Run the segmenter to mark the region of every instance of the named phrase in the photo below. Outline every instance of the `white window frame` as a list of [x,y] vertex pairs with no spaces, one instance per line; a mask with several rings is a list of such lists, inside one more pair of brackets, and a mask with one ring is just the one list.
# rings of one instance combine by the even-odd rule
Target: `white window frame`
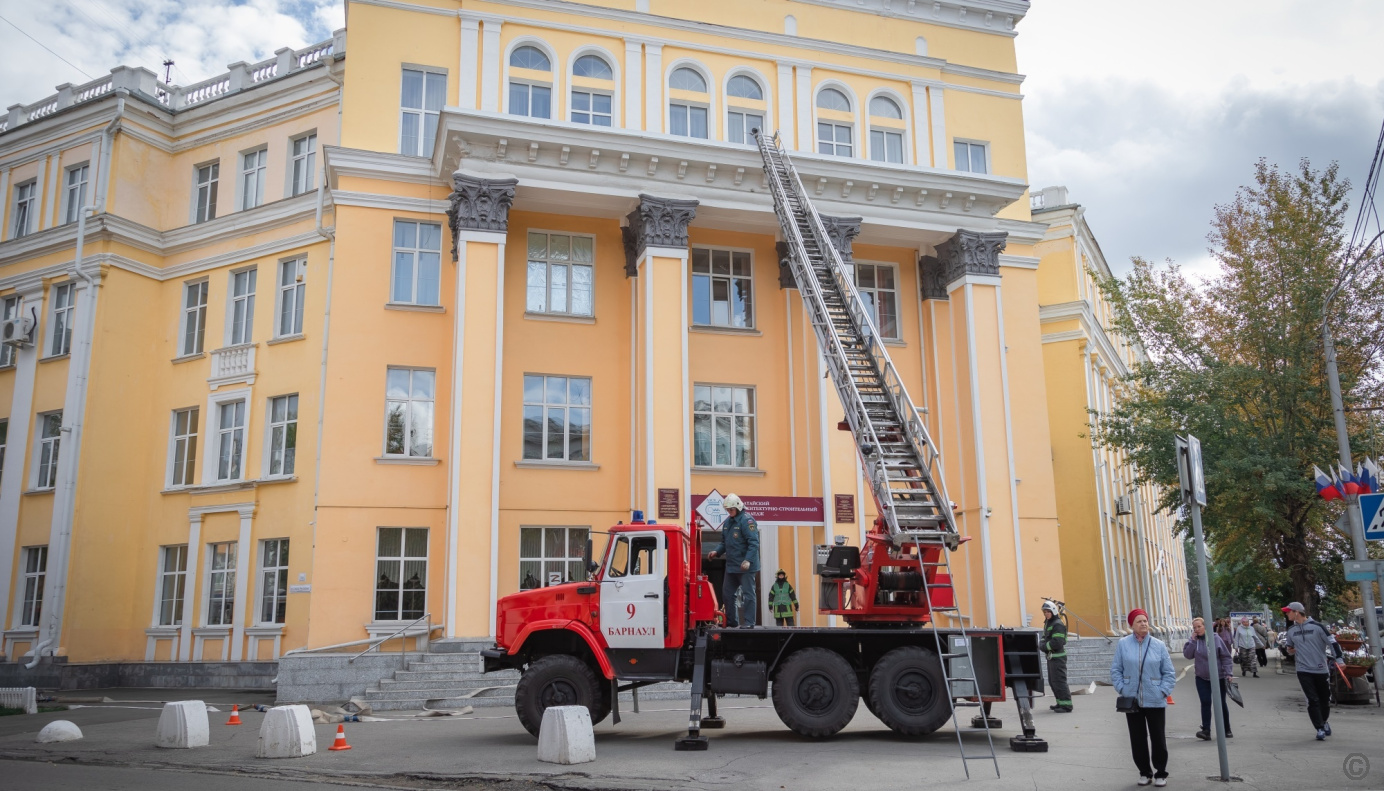
[[[743,117],[750,115],[758,116],[760,119],[759,128],[764,133],[773,107],[769,82],[765,76],[754,70],[742,67],[728,71],[721,87],[724,100],[725,110],[721,115],[723,123],[723,140],[728,143],[740,144],[732,139],[731,130],[736,126],[730,115],[735,114],[740,116],[739,122],[744,134],[744,145],[755,146],[754,140],[750,133],[753,125]],[[745,77],[756,83],[763,98],[759,100],[754,100],[731,96],[729,89],[730,82],[737,77]],[[763,102],[764,107],[749,107],[747,102]]]
[[90,171],[90,162],[83,162],[64,169],[63,223],[68,224],[78,221],[81,211],[86,204],[86,200]]
[[[442,239],[442,224],[427,221],[401,218],[394,218],[391,239],[392,253],[390,269],[389,300],[390,304],[403,304],[436,307],[441,307],[441,292],[440,287]],[[433,301],[423,301],[419,299],[420,265],[425,255],[432,255],[435,260],[433,271],[433,290],[436,297]],[[396,290],[401,253],[408,256],[411,268],[409,294],[404,299]],[[436,227],[438,244],[437,249],[421,247],[422,226]],[[410,247],[397,245],[398,231],[401,224],[414,226],[414,244]]]
[[[664,88],[665,106],[663,110],[665,117],[665,128],[671,136],[685,137],[687,139],[714,139],[712,133],[716,116],[715,85],[709,69],[699,62],[687,59],[680,59],[669,65],[664,74]],[[706,85],[705,100],[690,99],[681,97],[673,98],[670,77],[681,68],[686,68],[700,75]],[[707,137],[701,138],[691,135],[691,111],[694,107],[704,109],[707,115],[706,122]],[[683,109],[687,116],[687,127],[689,134],[681,135],[672,132],[675,107]]]
[[[159,570],[156,585],[154,612],[151,620],[154,627],[166,627],[181,626],[185,624],[187,615],[186,599],[188,576],[187,566],[189,551],[188,544],[159,546]],[[174,551],[173,555],[181,560],[182,569],[169,569],[170,550]],[[165,623],[163,617],[164,603],[171,603],[169,622]],[[165,596],[170,580],[172,584],[173,596],[169,598]]]
[[[276,279],[275,321],[273,337],[277,339],[299,337],[303,335],[307,265],[307,260],[303,256],[279,261],[276,268]],[[283,332],[285,315],[292,316],[289,326],[290,332]],[[285,276],[290,273],[294,276],[292,282],[284,283]]]
[[[572,86],[569,92],[568,113],[569,122],[580,125],[607,128],[613,128],[613,123],[617,108],[613,91],[609,92],[601,89],[583,86]],[[597,96],[609,98],[611,102],[610,111],[605,113],[596,111],[595,100]],[[587,95],[589,109],[585,110],[575,109],[577,94]],[[590,117],[591,121],[579,121],[574,116],[579,112]],[[606,124],[599,124],[594,121],[598,118],[605,118],[610,122]]]
[[[558,60],[555,52],[545,41],[527,37],[521,37],[510,43],[504,54],[504,89],[502,99],[504,113],[518,116],[543,120],[552,120],[554,116],[555,103],[560,97],[560,89],[556,67]],[[515,113],[510,102],[510,84],[520,84],[547,88],[549,92],[549,112],[547,116],[537,116]],[[549,61],[549,78],[546,82],[525,76],[513,76],[510,71],[512,67],[510,61],[515,50],[525,46],[531,46],[545,55]],[[532,104],[530,97],[530,109]]]
[[[166,472],[166,488],[171,489],[182,488],[196,485],[198,480],[196,476],[201,429],[201,408],[197,406],[172,410],[170,417],[168,460]],[[187,431],[179,433],[179,415],[187,415]]]
[[[253,342],[254,317],[258,276],[258,266],[252,266],[230,272],[227,279],[227,299],[226,322],[224,334],[224,346],[248,345]],[[240,294],[235,293],[242,283],[246,283],[247,290]],[[241,323],[237,331],[237,321]]]
[[[236,579],[239,569],[238,541],[210,543],[206,545],[204,605],[202,609],[202,626],[225,626],[230,627],[235,625]],[[222,577],[222,588],[224,595],[216,597],[217,577]],[[216,568],[219,551],[226,558],[221,569]],[[220,602],[215,611],[217,616],[213,619],[213,602]]]
[[[16,603],[18,611],[17,624],[22,627],[39,627],[42,616],[43,597],[48,555],[48,545],[37,545],[23,548],[20,570],[21,579]],[[31,560],[37,558],[36,569],[30,569]]]
[[[528,421],[528,412],[533,408],[541,411],[539,456],[528,456],[527,429],[521,424],[521,458],[525,461],[584,464],[592,464],[594,429],[594,403],[593,380],[588,376],[579,376],[525,372],[522,385],[521,408],[521,419],[525,425]],[[572,458],[572,447],[571,414],[574,410],[586,412],[587,434],[585,440],[585,458]],[[551,456],[548,431],[549,415],[555,412],[561,412],[563,424],[561,455]],[[563,401],[549,401],[547,397],[548,380],[564,379]],[[586,381],[587,402],[583,403],[572,400],[571,380]],[[530,378],[542,380],[542,393],[540,399],[529,399],[528,386]]]
[[[204,418],[200,436],[202,472],[200,476],[203,486],[212,486],[239,483],[249,480],[250,439],[253,435],[253,412],[254,400],[250,388],[241,388],[235,390],[215,391],[210,394],[202,412]],[[219,467],[221,436],[220,421],[221,417],[220,406],[239,401],[244,402],[244,415],[242,441],[240,478],[219,479]]]
[[238,170],[239,210],[247,210],[264,204],[265,183],[267,172],[267,163],[268,147],[263,145],[253,149],[241,152],[238,156],[239,166]]
[[[694,382],[692,400],[692,451],[693,467],[703,469],[757,469],[758,449],[758,398],[757,389],[754,385],[704,382]],[[717,388],[745,389],[750,393],[750,410],[746,412],[726,412],[716,411],[715,392]],[[748,418],[750,422],[750,460],[748,465],[735,464],[736,452],[734,442],[737,418]],[[731,464],[721,464],[716,462],[716,446],[718,417],[731,417]],[[696,444],[697,426],[702,415],[709,419],[711,433],[710,464],[698,464]],[[697,409],[697,392],[699,388],[709,388],[710,410]],[[730,399],[734,402],[733,391]]]
[[[567,92],[566,117],[569,122],[589,126],[603,128],[615,128],[619,126],[615,123],[621,112],[621,77],[620,60],[607,50],[597,46],[583,46],[575,49],[568,57],[565,72],[568,88]],[[578,59],[589,55],[594,56],[605,62],[612,72],[612,77],[608,85],[593,86],[590,81],[605,83],[601,78],[574,77],[574,67]],[[584,122],[575,120],[575,95],[579,92],[593,96],[588,110],[582,112],[591,117],[592,121]],[[595,95],[607,96],[610,100],[610,110],[608,114],[595,112]],[[609,124],[595,124],[596,117],[608,117]],[[584,84],[578,84],[578,80],[589,81]]]
[[[530,228],[525,238],[525,313],[532,315],[544,315],[589,318],[594,316],[596,281],[595,275],[596,239],[595,235]],[[574,246],[568,241],[568,259],[554,262],[551,253],[553,236],[589,240],[591,251],[591,261],[587,262],[574,260],[572,252]],[[590,311],[585,313],[572,310],[574,290],[574,272],[577,267],[588,267],[590,278]],[[529,306],[529,284],[530,265],[542,264],[544,268],[543,299],[543,309],[537,311]],[[566,269],[566,282],[564,296],[565,310],[553,310],[553,273],[555,265]],[[529,256],[529,235],[540,234],[546,238],[545,255],[541,261]]]
[[[563,582],[576,581],[585,581],[587,577],[584,552],[576,556],[569,556],[573,531],[578,531],[585,535],[580,539],[583,545],[591,536],[591,527],[579,525],[521,525],[519,539],[518,591],[549,587],[548,573],[548,563],[564,564],[564,577],[570,576],[573,563],[579,564],[580,573],[572,579],[564,579]],[[539,531],[538,543],[539,547],[539,557],[524,555],[524,532],[532,530]],[[548,530],[562,530],[561,555],[549,555],[548,537]],[[525,586],[525,563],[538,563],[539,572],[536,578],[537,585]]]
[[[36,491],[50,491],[54,489],[57,481],[59,460],[62,448],[62,409],[38,413],[36,417],[35,427],[34,466],[31,488]],[[44,429],[49,425],[49,417],[57,417],[57,432],[51,436],[45,436]],[[49,461],[45,464],[45,450]]]
[[[205,330],[209,292],[209,281],[206,277],[190,281],[185,281],[180,302],[180,312],[177,357],[185,357],[198,356],[204,353],[205,345]],[[188,307],[188,295],[195,289],[201,298],[199,304]],[[189,351],[189,339],[193,348]]]
[[[911,136],[909,130],[911,126],[910,106],[901,96],[888,89],[881,89],[873,92],[866,97],[862,110],[867,129],[865,139],[861,141],[865,146],[864,157],[873,161],[894,164],[909,164],[911,160]],[[871,106],[876,99],[885,99],[897,107],[902,117],[898,119],[872,115]],[[899,136],[900,147],[899,152],[900,158],[897,163],[888,159],[888,138],[891,134]],[[884,136],[885,151],[882,158],[875,158],[874,134],[877,130]],[[875,125],[874,118],[901,125],[897,127],[887,124]]]
[[[297,433],[301,400],[298,393],[290,393],[269,398],[266,407],[266,431],[264,447],[264,457],[261,468],[264,479],[283,479],[293,478],[296,473],[296,463]],[[281,401],[284,406],[284,418],[276,417],[275,408]],[[279,471],[275,471],[275,451],[282,453],[279,466]],[[291,448],[288,444],[290,426],[292,426],[293,443]],[[293,453],[291,459],[288,453],[291,449]]]
[[[254,596],[255,610],[254,622],[258,626],[282,626],[286,621],[286,606],[288,583],[288,561],[290,538],[272,538],[259,541],[258,564],[256,571],[257,589]],[[263,617],[265,605],[278,609],[278,605],[283,605],[285,611],[283,619],[276,617],[267,620]],[[275,565],[268,565],[269,551],[271,544],[275,550]],[[272,591],[266,589],[272,575],[275,584]]]
[[[15,294],[3,298],[0,302],[0,318],[11,319],[18,318],[21,314],[23,300],[21,296]],[[12,367],[16,364],[18,356],[18,349],[14,346],[6,344],[0,346],[0,369]]]
[[[376,551],[375,582],[373,588],[371,615],[374,623],[402,622],[418,617],[427,611],[428,585],[431,569],[428,555],[429,543],[431,537],[429,529],[425,527],[378,526],[376,536]],[[417,616],[409,617],[403,614],[403,598],[405,590],[414,590],[403,587],[408,579],[404,575],[405,562],[423,562],[422,597],[422,605]],[[383,589],[379,587],[379,573],[380,563],[398,562],[399,566],[398,589]],[[400,530],[399,555],[380,555],[380,538],[382,530]],[[385,590],[393,590],[397,596],[393,613],[394,618],[379,619],[379,593]],[[423,531],[424,554],[420,556],[407,554],[409,531]]]
[[77,290],[75,281],[68,281],[53,284],[50,288],[49,300],[50,304],[49,317],[49,326],[51,330],[46,357],[60,357],[70,354],[73,326],[75,319]]
[[[439,67],[410,64],[403,64],[400,73],[400,109],[398,135],[400,154],[408,156],[431,157],[435,143],[436,127],[442,109],[446,106],[449,78],[447,69]],[[422,88],[421,107],[415,108],[405,107],[403,103],[403,82],[406,72],[418,72],[422,77]],[[434,109],[427,109],[428,83],[430,77],[440,77],[443,83],[442,96],[442,105]],[[405,116],[416,116],[418,125],[416,138],[408,142],[407,151],[404,136]],[[434,134],[430,137],[427,132],[428,122],[430,115],[434,122]]]
[[[902,328],[900,274],[900,267],[896,264],[889,262],[855,260],[852,267],[853,280],[858,291],[866,300],[866,310],[872,312],[871,316],[881,337],[887,340],[900,340],[902,336]],[[877,309],[878,299],[875,295],[880,292],[886,292],[892,295],[894,306],[894,334],[888,334],[879,325]],[[894,285],[892,289],[885,289],[876,287],[864,287],[860,285],[860,275],[862,267],[870,267],[877,274],[879,269],[888,269],[892,271]]]
[[[821,156],[836,156],[846,158],[860,158],[863,153],[863,144],[854,132],[864,128],[862,104],[853,90],[845,84],[835,80],[826,80],[814,86],[811,96],[813,125],[811,130],[812,152]],[[837,153],[825,154],[821,153],[820,123],[830,124],[834,127],[849,126],[851,151],[849,156]],[[846,97],[850,109],[851,121],[846,121],[832,117],[822,118],[818,100],[821,92],[831,88]],[[833,132],[833,152],[840,144],[835,142]],[[828,110],[826,112],[840,112]]]
[[[317,188],[316,175],[316,159],[318,139],[316,130],[311,130],[290,138],[288,152],[288,166],[285,171],[288,181],[287,196],[292,197],[311,192]],[[298,152],[299,144],[307,141],[306,150]]]
[[[436,458],[437,441],[436,436],[437,373],[435,369],[404,366],[388,366],[386,374],[385,408],[382,443],[382,456],[386,458],[416,458],[429,459]],[[414,454],[409,439],[414,431],[413,403],[427,403],[430,411],[429,442],[429,451],[426,455]],[[404,404],[403,453],[389,451],[390,435],[390,403],[399,403]],[[407,399],[391,398],[389,394],[389,378],[394,371],[409,372],[409,390]],[[432,399],[419,397],[415,398],[413,394],[413,377],[414,373],[426,373],[433,377]]]
[[38,179],[34,178],[27,181],[16,184],[14,188],[14,204],[11,211],[10,232],[10,238],[15,239],[28,235],[36,230],[37,220]]
[[[990,142],[961,138],[953,138],[953,163],[956,170],[984,175],[994,172],[990,146]],[[978,171],[971,169],[971,162],[974,155],[973,149],[978,147],[982,149],[985,159],[985,169]],[[956,160],[956,149],[958,145],[967,145],[967,167],[963,169]]]
[[[192,224],[198,224],[215,219],[219,192],[219,159],[194,165],[192,199]],[[204,201],[204,189],[206,197]]]
[[[690,305],[689,310],[689,325],[697,327],[723,328],[737,330],[754,330],[757,322],[756,293],[754,278],[755,255],[753,249],[708,245],[693,245],[688,261],[689,280],[688,284]],[[749,284],[748,320],[743,326],[734,324],[732,288],[737,280],[747,280]],[[700,322],[696,321],[695,285],[699,277],[707,277],[710,282],[709,303],[708,307],[710,322]],[[727,323],[717,322],[715,318],[715,284],[717,280],[725,280],[727,287]],[[721,275],[713,274],[715,253],[728,253],[731,274]],[[735,258],[738,254],[748,255],[750,275],[734,275]],[[709,271],[705,273],[695,271],[695,261],[698,251],[706,251]]]

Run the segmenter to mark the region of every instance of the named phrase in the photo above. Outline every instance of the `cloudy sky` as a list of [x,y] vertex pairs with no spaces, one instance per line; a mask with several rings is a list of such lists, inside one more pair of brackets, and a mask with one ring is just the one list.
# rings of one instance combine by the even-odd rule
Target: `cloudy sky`
[[[1229,201],[1237,187],[1251,179],[1253,162],[1260,156],[1289,167],[1305,156],[1321,165],[1336,159],[1353,182],[1363,182],[1384,112],[1384,63],[1377,37],[1384,26],[1384,2],[1377,0],[1166,0],[1154,4],[1101,0],[1036,0],[1017,37],[1028,135],[1030,182],[1036,187],[1063,183],[1083,205],[1112,267],[1123,271],[1130,256],[1177,260],[1195,271],[1207,270],[1206,234],[1214,203]],[[164,58],[175,59],[174,82],[187,84],[223,71],[228,62],[263,59],[282,46],[300,47],[324,39],[344,23],[340,0],[0,0],[0,105],[38,100],[61,82],[81,83],[117,64],[142,65],[161,73]]]

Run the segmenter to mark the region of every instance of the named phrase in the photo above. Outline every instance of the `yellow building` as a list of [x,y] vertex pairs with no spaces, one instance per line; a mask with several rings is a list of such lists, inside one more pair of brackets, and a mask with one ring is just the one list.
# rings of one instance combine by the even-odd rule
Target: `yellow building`
[[5,460],[0,484],[0,609],[9,659],[55,656],[77,663],[269,660],[291,649],[366,640],[420,619],[455,639],[490,635],[496,597],[577,574],[585,538],[637,510],[686,523],[700,494],[821,498],[821,521],[765,526],[765,573],[785,567],[813,613],[812,547],[842,533],[857,542],[874,518],[856,456],[798,296],[778,260],[775,217],[749,130],[776,129],[833,228],[940,450],[966,544],[957,559],[961,607],[976,625],[1024,625],[1039,617],[1040,597],[1065,594],[1054,470],[1040,260],[1047,225],[1030,216],[1014,28],[1029,6],[1020,0],[919,3],[813,0],[589,0],[349,0],[346,28],[327,41],[188,86],[164,86],[147,70],[126,68],[30,105],[13,105],[0,132],[0,302],[20,337],[0,357]]

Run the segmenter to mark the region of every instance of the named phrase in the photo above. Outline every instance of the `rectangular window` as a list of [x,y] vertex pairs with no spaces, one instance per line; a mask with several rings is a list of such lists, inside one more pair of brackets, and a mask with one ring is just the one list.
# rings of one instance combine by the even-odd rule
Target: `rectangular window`
[[526,308],[527,312],[588,316],[593,315],[594,237],[530,232],[528,236],[528,259],[526,281]]
[[211,220],[216,217],[216,209],[219,184],[219,162],[198,166],[195,173],[196,204],[194,222],[199,223]]
[[870,159],[876,161],[899,163],[903,163],[903,134],[899,131],[880,129],[872,129],[870,133]]
[[295,470],[296,448],[296,433],[298,418],[298,394],[274,397],[270,400],[269,443],[269,475],[274,476],[292,476]]
[[520,591],[587,579],[587,573],[584,567],[585,545],[590,533],[589,527],[520,527]]
[[243,476],[244,441],[245,435],[246,403],[243,399],[217,405],[218,421],[216,438],[218,463],[217,472],[217,481],[231,481],[240,480]]
[[416,619],[424,615],[426,600],[428,532],[427,528],[411,528],[383,527],[378,529],[377,544],[377,576],[374,615],[376,621],[407,621]]
[[749,252],[716,249],[694,248],[692,252],[692,323],[698,325],[749,328],[754,326],[752,291],[752,260]]
[[708,139],[708,108],[698,106],[673,103],[670,106],[670,134],[702,139]]
[[297,259],[279,263],[278,310],[278,320],[276,324],[276,338],[302,334],[303,329],[306,269],[306,260]]
[[40,414],[38,420],[39,433],[37,476],[35,488],[39,490],[48,490],[54,488],[56,481],[61,441],[62,411]]
[[400,142],[399,154],[432,157],[440,110],[445,105],[447,77],[445,73],[418,70],[405,68],[402,75]]
[[525,375],[523,401],[523,458],[579,462],[589,462],[591,451],[591,379],[582,377]]
[[267,166],[267,148],[242,154],[241,169],[241,209],[248,209],[256,207],[262,204],[264,200],[265,178]]
[[65,182],[63,223],[77,222],[83,208],[86,204],[86,200],[89,176],[89,166],[87,162],[67,169]]
[[394,224],[394,247],[392,283],[390,301],[400,303],[435,306],[440,304],[440,270],[441,228],[440,224],[396,220]]
[[261,542],[261,579],[259,624],[283,624],[285,620],[286,603],[288,583],[289,539],[272,539]]
[[386,443],[385,452],[386,456],[432,457],[435,389],[435,371],[389,368],[387,373],[386,430]]
[[988,158],[987,145],[983,143],[974,143],[959,141],[954,141],[954,153],[957,170],[983,174],[988,173]]
[[186,583],[187,545],[160,547],[159,601],[157,621],[158,626],[176,626],[183,624],[183,604],[185,600]]
[[844,124],[825,122],[817,122],[819,153],[838,156],[849,157],[853,156],[852,133],[852,125]]
[[293,139],[291,148],[290,169],[292,179],[290,193],[292,197],[315,189],[315,151],[317,139],[316,134],[312,133],[298,138]]
[[202,353],[204,340],[207,308],[208,282],[204,280],[185,285],[184,310],[182,329],[181,357]]
[[[0,317],[6,320],[19,318],[21,299],[18,295],[5,298],[0,304]],[[8,344],[0,344],[0,368],[9,367],[15,365],[17,357],[17,350],[15,346]]]
[[52,332],[49,356],[62,356],[70,353],[73,323],[75,314],[75,283],[63,283],[52,286]]
[[209,591],[206,614],[206,626],[224,625],[232,625],[234,620],[236,567],[238,545],[234,542],[226,542],[208,545],[208,557],[210,566],[209,581]]
[[612,98],[610,94],[573,89],[572,94],[572,103],[571,120],[576,123],[608,127],[612,126]]
[[897,339],[899,335],[897,280],[895,268],[891,265],[856,262],[854,266],[857,289],[865,303],[880,335],[885,338]]
[[755,390],[751,387],[699,384],[694,386],[694,466],[701,466],[755,468]]
[[764,130],[763,115],[746,111],[730,110],[728,114],[728,138],[729,142],[754,145],[754,140],[752,133],[754,129]]
[[510,93],[509,112],[514,115],[546,119],[551,117],[551,88],[547,86],[534,85],[511,81],[510,86]]
[[14,198],[15,202],[12,213],[11,238],[18,238],[31,233],[34,229],[37,211],[36,207],[37,187],[36,179],[31,181],[15,186]]
[[199,407],[193,407],[174,411],[172,425],[172,457],[170,486],[190,486],[196,483],[195,475],[198,439]]
[[0,482],[3,482],[4,465],[7,446],[8,420],[0,420]]
[[43,596],[48,550],[48,546],[39,546],[24,548],[23,571],[23,596],[20,622],[21,626],[39,626],[42,610]]
[[231,273],[231,300],[229,345],[233,346],[251,343],[254,315],[257,268]]

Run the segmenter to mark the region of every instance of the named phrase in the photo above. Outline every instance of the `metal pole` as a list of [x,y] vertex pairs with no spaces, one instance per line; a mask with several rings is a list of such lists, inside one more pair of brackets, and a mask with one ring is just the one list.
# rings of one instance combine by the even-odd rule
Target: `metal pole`
[[[1336,352],[1328,321],[1324,315],[1322,326],[1326,369],[1338,442],[1340,463],[1348,470],[1352,469],[1352,456],[1339,379]],[[1376,661],[1374,675],[1377,701],[1379,692],[1384,687],[1384,674],[1381,670],[1381,645],[1373,592],[1373,581],[1359,582],[1365,624],[1370,650]],[[1351,537],[1356,560],[1369,560],[1357,495],[1346,496]]]
[[1192,497],[1185,499],[1191,511],[1195,540],[1195,549],[1203,615],[1208,667],[1210,680],[1210,696],[1218,747],[1220,771],[1220,780],[1229,782],[1230,778],[1223,707],[1221,703],[1219,669],[1216,653],[1217,641],[1211,609],[1211,604],[1204,538],[1201,520],[1201,508]]

